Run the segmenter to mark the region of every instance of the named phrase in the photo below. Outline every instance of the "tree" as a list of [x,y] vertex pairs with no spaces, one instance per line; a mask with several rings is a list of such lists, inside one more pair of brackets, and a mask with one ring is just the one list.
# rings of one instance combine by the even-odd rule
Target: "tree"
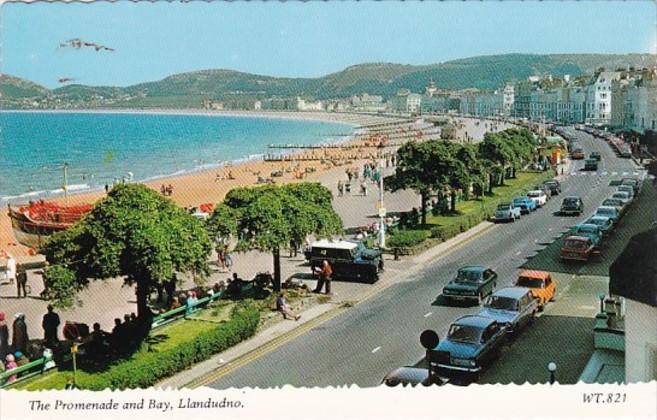
[[450,143],[436,140],[431,140],[420,143],[409,142],[401,146],[397,152],[397,166],[395,174],[385,178],[384,185],[387,190],[394,191],[405,189],[412,189],[420,196],[421,204],[421,224],[426,226],[426,204],[432,193],[442,190],[449,185],[449,174],[452,157]]
[[[497,172],[501,174],[499,182],[499,186],[504,184],[505,172],[508,166],[515,156],[507,141],[498,134],[500,133],[489,133],[484,134],[484,141],[479,144],[479,156],[481,159],[485,159],[497,166],[498,168]],[[491,178],[491,184],[493,184],[492,180]]]
[[310,235],[321,237],[328,237],[342,232],[342,221],[331,205],[332,195],[327,188],[317,183],[297,183],[279,187],[275,186],[247,187],[233,189],[227,195],[223,203],[218,205],[207,223],[207,229],[211,236],[219,236],[225,238],[232,236],[238,238],[236,251],[258,250],[272,253],[274,269],[274,290],[280,290],[281,281],[280,266],[280,249],[293,244],[299,245]]
[[[143,321],[150,319],[149,300],[150,294],[165,283],[171,281],[177,273],[192,273],[200,279],[209,273],[208,258],[212,244],[202,223],[156,192],[140,184],[117,185],[107,196],[96,204],[91,212],[69,230],[53,235],[45,244],[43,252],[51,266],[58,266],[71,271],[75,276],[75,282],[71,287],[82,288],[91,280],[124,276],[127,284],[136,286],[138,317]],[[59,270],[54,272],[61,283],[69,277]]]
[[[461,145],[456,152],[456,158],[467,169],[469,177],[468,181],[472,187],[476,197],[481,197],[483,194],[486,186],[488,175],[488,171],[485,164],[477,155],[477,147],[474,145]],[[466,195],[466,199],[469,199],[469,187],[464,190]]]

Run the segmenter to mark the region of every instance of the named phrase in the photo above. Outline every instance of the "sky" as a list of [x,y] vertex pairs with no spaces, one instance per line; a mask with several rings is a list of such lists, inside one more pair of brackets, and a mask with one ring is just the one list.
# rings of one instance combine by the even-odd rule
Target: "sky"
[[[131,2],[79,4],[45,3],[5,3],[0,11],[0,72],[28,79],[50,88],[56,87],[60,78],[69,77],[82,84],[125,86],[140,82],[158,80],[175,73],[212,68],[224,68],[265,75],[293,77],[319,77],[363,62],[391,62],[405,64],[431,64],[470,56],[513,53],[655,53],[657,48],[657,6],[653,0],[634,1],[454,2],[247,2],[135,3]],[[74,37],[112,47],[114,52],[60,48],[60,43]]]

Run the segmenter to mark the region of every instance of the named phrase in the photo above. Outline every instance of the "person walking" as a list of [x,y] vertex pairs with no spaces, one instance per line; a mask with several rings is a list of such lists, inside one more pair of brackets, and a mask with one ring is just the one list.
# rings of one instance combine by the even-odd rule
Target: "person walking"
[[16,279],[17,289],[17,294],[18,298],[21,298],[21,293],[22,291],[23,297],[27,297],[27,273],[25,269],[18,264],[17,265]]
[[322,268],[319,274],[318,282],[316,288],[312,291],[315,293],[321,293],[322,289],[326,284],[326,294],[331,295],[331,282],[333,271],[328,261],[324,260]]
[[6,265],[6,278],[9,282],[11,284],[15,283],[16,277],[17,265],[16,261],[12,256],[8,256],[8,257]]
[[18,313],[15,315],[15,319],[12,326],[12,347],[14,352],[19,351],[25,353],[29,342],[29,338],[27,328],[25,321],[25,314],[21,313]]
[[60,318],[58,314],[54,312],[54,309],[52,305],[48,305],[47,310],[48,312],[43,316],[42,323],[42,327],[44,331],[44,339],[47,347],[52,349],[56,346],[59,341],[58,338],[57,330],[60,324]]
[[230,272],[233,265],[233,259],[232,255],[229,251],[227,245],[224,249],[224,264],[226,268],[227,271]]
[[10,353],[9,342],[9,330],[5,320],[6,316],[4,312],[0,312],[0,360],[4,360],[6,355]]

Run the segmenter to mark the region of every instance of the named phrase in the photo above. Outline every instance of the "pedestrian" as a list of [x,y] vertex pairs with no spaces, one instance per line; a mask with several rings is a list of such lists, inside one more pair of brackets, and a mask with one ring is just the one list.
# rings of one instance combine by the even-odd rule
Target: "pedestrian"
[[361,183],[361,192],[363,196],[367,196],[367,184],[364,179]]
[[168,196],[172,196],[173,192],[173,188],[172,184],[168,184],[167,189],[167,194]]
[[339,196],[343,196],[344,190],[344,188],[342,180],[339,180],[338,183],[337,187],[338,189],[338,194]]
[[233,258],[230,252],[229,251],[227,245],[224,249],[224,264],[226,268],[227,271],[231,271],[231,270],[233,263]]
[[25,365],[29,363],[30,362],[28,358],[20,351],[16,351],[14,355],[17,367],[20,367]]
[[10,284],[13,284],[16,279],[16,275],[17,267],[16,261],[12,256],[8,256],[7,262],[6,265],[6,277]]
[[124,327],[120,318],[115,318],[114,321],[115,324],[112,330],[110,337],[110,346],[113,350],[118,351],[123,347],[124,343],[125,336],[124,331]]
[[29,339],[27,328],[25,321],[25,314],[21,313],[17,313],[15,316],[15,319],[12,326],[12,347],[14,351],[26,352]]
[[302,317],[294,313],[290,307],[287,303],[284,293],[280,293],[276,301],[277,311],[283,315],[284,319],[288,319],[288,317],[297,321]]
[[54,312],[54,309],[52,305],[48,305],[47,310],[48,312],[43,316],[42,323],[42,327],[44,331],[44,338],[46,346],[50,348],[54,348],[57,344],[59,342],[57,330],[60,324],[60,318],[58,314]]
[[194,311],[194,306],[196,305],[197,301],[196,296],[194,291],[190,291],[189,290],[188,295],[186,302],[187,309],[186,313],[189,315],[190,314]]
[[0,361],[4,360],[6,355],[10,353],[9,344],[9,330],[5,320],[6,316],[4,312],[0,312]]
[[109,192],[109,185],[107,184],[105,184],[104,188],[107,195]]
[[330,265],[327,260],[324,260],[322,264],[323,264],[322,268],[319,274],[318,282],[316,288],[312,291],[315,293],[321,293],[323,287],[326,285],[326,294],[331,295],[331,279],[333,271]]
[[[18,367],[18,366],[15,361],[15,358],[13,354],[8,354],[5,358],[6,364],[5,362],[5,367],[6,371],[9,371]],[[17,375],[14,375],[7,378],[7,383],[9,383],[13,382],[17,380]]]
[[217,261],[219,266],[222,271],[226,271],[225,254],[225,248],[223,245],[219,245],[216,250],[217,254]]
[[20,264],[17,264],[16,282],[17,286],[17,294],[18,298],[21,298],[21,293],[22,291],[23,297],[27,297],[27,273]]
[[166,196],[167,194],[166,186],[163,184],[162,183],[160,190],[160,191],[163,196]]

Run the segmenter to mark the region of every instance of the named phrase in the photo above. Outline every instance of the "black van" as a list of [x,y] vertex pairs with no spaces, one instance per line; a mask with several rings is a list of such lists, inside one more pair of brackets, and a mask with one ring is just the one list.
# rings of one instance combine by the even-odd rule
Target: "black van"
[[383,270],[383,256],[380,250],[366,248],[362,242],[358,241],[337,241],[321,240],[314,243],[306,250],[305,255],[310,264],[312,272],[316,272],[320,271],[325,260],[331,265],[333,272],[333,278],[351,279],[360,280],[372,283],[376,282],[379,276],[379,272]]

